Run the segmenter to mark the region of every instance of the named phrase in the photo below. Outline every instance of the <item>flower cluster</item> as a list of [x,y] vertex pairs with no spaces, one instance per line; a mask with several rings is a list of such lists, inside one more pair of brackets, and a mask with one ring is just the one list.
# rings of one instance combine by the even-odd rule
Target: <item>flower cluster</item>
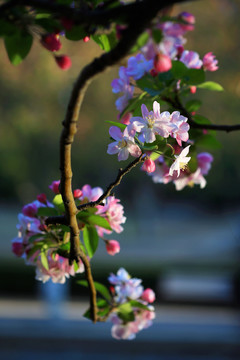
[[[52,202],[48,201],[45,194],[38,195],[36,200],[29,204],[25,205],[18,217],[19,222],[17,226],[18,232],[18,236],[12,242],[12,251],[16,256],[24,258],[27,264],[36,266],[36,278],[44,282],[50,279],[56,283],[64,283],[68,277],[84,271],[84,267],[81,261],[70,266],[68,258],[70,247],[70,230],[66,225],[46,226],[45,222],[48,216],[55,216],[63,214],[64,208],[61,195],[59,193],[59,185],[60,181],[55,181],[49,186],[55,195]],[[123,207],[114,196],[110,196],[106,200],[104,205],[100,205],[90,212],[79,212],[78,220],[81,231],[86,227],[94,229],[96,236],[103,237],[103,233],[110,234],[114,231],[118,233],[123,231],[122,224],[127,220],[124,216]],[[100,187],[91,188],[89,185],[85,185],[80,189],[74,190],[75,201],[79,205],[89,201],[95,201],[102,195],[103,191]],[[107,252],[111,255],[114,255],[120,251],[120,244],[115,240],[103,239],[105,243]],[[88,249],[89,244],[85,244],[86,248]]]
[[114,285],[114,299],[116,311],[113,314],[111,318],[113,325],[111,332],[113,337],[117,339],[126,339],[130,340],[135,338],[136,334],[143,329],[147,328],[152,325],[152,321],[155,317],[154,307],[148,304],[155,301],[155,295],[152,289],[144,289],[141,284],[141,280],[136,278],[131,278],[125,269],[121,268],[117,271],[117,275],[111,274],[108,279],[111,284]]

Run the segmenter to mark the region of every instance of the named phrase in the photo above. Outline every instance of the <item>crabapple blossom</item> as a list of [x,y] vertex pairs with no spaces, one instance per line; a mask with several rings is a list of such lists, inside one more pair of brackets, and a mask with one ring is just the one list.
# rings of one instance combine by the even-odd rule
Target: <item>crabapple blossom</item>
[[160,104],[156,101],[154,101],[153,106],[153,111],[148,111],[148,110],[145,104],[142,104],[141,109],[142,113],[142,117],[133,117],[130,122],[132,123],[128,126],[130,134],[132,130],[140,132],[145,142],[150,143],[154,142],[156,139],[156,134],[161,136],[167,138],[175,126],[170,123],[170,115],[167,111],[160,114]]
[[191,13],[185,12],[183,12],[179,14],[178,18],[187,22],[189,24],[180,24],[181,28],[185,31],[192,31],[194,30],[195,18]]
[[42,194],[37,195],[37,199],[40,203],[47,204],[47,198],[46,194],[42,193]]
[[[123,227],[120,225],[126,222],[126,218],[124,215],[124,211],[123,207],[120,203],[119,205],[120,200],[115,198],[114,196],[110,196],[106,198],[105,203],[103,206],[98,206],[97,209],[97,214],[102,216],[106,218],[108,221],[113,231],[119,233],[123,231]],[[100,228],[99,227],[98,232],[101,237],[103,233],[111,233],[112,231],[106,229]]]
[[119,70],[119,77],[118,79],[114,79],[111,84],[112,88],[112,92],[115,93],[123,92],[124,94],[122,97],[118,98],[116,102],[115,103],[117,108],[120,112],[124,110],[124,109],[128,103],[128,101],[132,98],[134,90],[134,87],[130,85],[129,78],[129,77],[126,73],[126,68],[122,66]]
[[89,202],[98,200],[101,195],[103,194],[103,190],[99,187],[92,188],[90,185],[87,184],[83,186],[81,192],[83,193],[80,196],[80,200],[83,200],[84,202],[85,198]]
[[110,136],[116,141],[108,145],[108,148],[107,153],[111,155],[113,154],[117,154],[118,152],[118,159],[119,161],[123,160],[127,160],[127,159],[129,155],[129,152],[132,156],[137,157],[141,155],[141,150],[138,145],[136,145],[133,137],[129,136],[128,129],[126,128],[122,133],[120,129],[116,126],[112,126],[111,128],[110,126],[109,132]]
[[203,58],[203,69],[206,70],[210,71],[214,71],[218,70],[218,65],[217,67],[218,61],[215,57],[212,52],[208,52],[210,53],[205,54]]
[[139,53],[139,54],[136,55],[136,57],[130,57],[128,61],[128,65],[126,69],[126,73],[129,77],[133,77],[134,80],[137,80],[141,78],[144,74],[152,69],[153,65],[153,60],[146,60],[144,56],[144,55]]
[[22,210],[23,215],[30,217],[35,217],[36,213],[37,215],[38,208],[36,204],[35,203],[31,203],[26,205],[25,205]]
[[118,241],[114,240],[106,240],[106,249],[108,254],[113,256],[118,253],[120,252],[120,245]]
[[175,127],[171,133],[171,136],[177,140],[178,145],[182,146],[182,141],[186,142],[189,138],[189,136],[188,132],[190,128],[189,124],[187,122],[188,119],[180,114],[178,111],[174,111],[171,115],[171,121],[175,126]]
[[73,192],[74,199],[75,198],[81,198],[83,194],[82,192],[83,191],[79,189],[75,189]]
[[203,63],[202,62],[199,57],[199,54],[193,51],[185,50],[184,50],[179,60],[185,64],[188,68],[199,69],[201,68]]
[[211,167],[211,163],[213,160],[213,156],[210,154],[206,152],[202,152],[204,153],[199,153],[197,156],[198,165],[201,170],[201,173],[204,175],[208,174],[209,171]]
[[183,149],[179,155],[175,155],[175,159],[176,159],[172,165],[171,166],[169,170],[169,175],[172,176],[173,176],[174,171],[177,171],[177,174],[178,178],[180,174],[180,170],[184,169],[189,161],[190,161],[191,157],[186,157],[187,153],[188,155],[190,145],[187,146],[187,147]]
[[176,185],[176,190],[182,190],[185,186],[189,185],[187,186],[193,187],[195,183],[196,184],[199,184],[201,189],[205,187],[206,185],[206,181],[201,172],[201,170],[199,167],[195,172],[190,174],[191,175],[184,176],[184,174],[174,181],[175,187]]

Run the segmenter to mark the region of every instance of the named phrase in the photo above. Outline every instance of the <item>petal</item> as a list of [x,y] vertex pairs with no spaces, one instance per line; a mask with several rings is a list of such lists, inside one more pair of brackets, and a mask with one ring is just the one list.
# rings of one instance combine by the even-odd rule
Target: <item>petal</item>
[[121,132],[120,128],[119,128],[116,126],[111,126],[109,129],[109,133],[112,138],[118,141],[121,140],[122,140],[123,136],[122,132]]
[[112,142],[114,143],[110,143],[108,146],[107,153],[111,155],[111,154],[115,154],[119,152],[119,150],[118,143],[116,142]]
[[179,156],[179,157],[183,158],[184,157],[189,153],[189,149],[191,145],[189,145],[183,149]]
[[143,118],[146,118],[149,114],[149,112],[145,104],[142,104],[141,107],[142,114]]
[[125,147],[123,148],[119,151],[118,158],[119,161],[123,160],[127,160],[128,156],[129,156],[129,152],[127,148]]
[[160,104],[156,101],[154,101],[153,106],[153,110],[155,118],[159,118],[160,116]]

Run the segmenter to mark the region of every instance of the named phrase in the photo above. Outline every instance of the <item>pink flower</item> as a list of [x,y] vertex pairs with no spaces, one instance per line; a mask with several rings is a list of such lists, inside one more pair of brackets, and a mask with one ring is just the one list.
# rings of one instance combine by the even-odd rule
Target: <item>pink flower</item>
[[32,203],[25,205],[22,210],[23,215],[24,215],[31,218],[36,216],[38,209],[38,208],[35,203]]
[[203,66],[204,70],[213,71],[219,70],[218,69],[218,65],[217,67],[218,62],[219,61],[215,59],[215,54],[214,56],[212,52],[210,52],[205,55],[204,54],[203,61]]
[[149,173],[153,173],[155,171],[156,167],[155,162],[151,159],[149,158],[145,160],[141,168],[143,170]]
[[87,200],[91,202],[91,201],[95,201],[99,199],[99,197],[103,194],[103,190],[99,187],[92,188],[90,185],[87,184],[82,187],[82,192],[81,199],[79,200],[83,200],[87,198]]
[[[98,208],[97,214],[102,216],[106,218],[108,221],[113,231],[119,233],[123,231],[123,227],[120,225],[126,222],[126,218],[124,215],[124,211],[123,207],[120,203],[119,205],[120,200],[115,198],[114,196],[109,196],[107,198],[104,206],[100,206],[96,207]],[[112,231],[104,229],[99,227],[98,230],[99,236],[102,236],[104,232],[105,233],[111,233]]]
[[143,300],[147,302],[147,303],[151,303],[154,302],[156,297],[155,298],[155,294],[153,290],[149,288],[148,288],[144,290],[141,297],[142,299]]
[[108,253],[108,254],[113,256],[118,253],[120,252],[120,245],[118,241],[114,240],[107,240],[106,243],[106,249]]
[[193,51],[184,50],[180,58],[180,61],[184,63],[188,68],[200,69],[202,65],[202,62],[199,57],[199,54]]
[[162,53],[157,53],[154,59],[154,70],[158,73],[166,72],[172,68],[172,64],[171,59],[169,56]]
[[184,176],[184,174],[174,181],[175,187],[176,185],[176,190],[181,190],[186,186],[194,187],[194,184],[199,184],[201,189],[205,187],[206,185],[206,181],[201,172],[201,170],[202,169],[198,168],[195,173],[189,174],[191,175]]
[[171,133],[171,136],[177,140],[178,145],[182,146],[182,141],[186,142],[189,138],[189,136],[188,132],[190,128],[189,124],[187,122],[188,119],[180,114],[178,111],[174,111],[171,115],[171,121],[175,126],[175,127]]
[[59,35],[52,33],[51,34],[47,34],[42,36],[41,40],[41,44],[48,50],[53,52],[61,49],[62,45],[59,39]]
[[132,113],[127,112],[123,117],[122,116],[121,123],[122,123],[126,125],[129,125],[130,124],[130,120],[132,117]]
[[126,128],[123,133],[121,131],[117,126],[114,126],[110,127],[109,132],[110,136],[116,141],[108,145],[108,148],[107,153],[110,154],[117,154],[118,152],[118,159],[119,161],[123,160],[127,160],[129,153],[133,156],[136,157],[140,156],[142,152],[138,145],[136,145],[133,137],[129,136],[127,128]]
[[59,56],[55,56],[55,59],[58,66],[63,70],[67,70],[71,67],[72,63],[70,57],[66,55],[63,55]]
[[198,165],[201,170],[201,173],[204,175],[208,174],[209,171],[211,167],[211,163],[213,160],[213,156],[210,154],[206,152],[204,152],[197,155],[197,157]]
[[60,192],[59,190],[60,180],[56,181],[53,181],[51,185],[49,187],[55,194],[59,194]]

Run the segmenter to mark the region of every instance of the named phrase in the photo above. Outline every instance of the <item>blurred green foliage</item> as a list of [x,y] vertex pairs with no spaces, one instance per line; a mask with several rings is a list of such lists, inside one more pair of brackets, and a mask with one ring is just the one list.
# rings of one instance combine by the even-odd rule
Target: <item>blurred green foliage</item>
[[[2,200],[19,201],[23,204],[34,199],[38,193],[47,192],[49,183],[59,178],[59,139],[63,120],[72,85],[76,77],[85,64],[101,53],[97,45],[91,41],[87,43],[79,42],[72,43],[64,38],[63,51],[72,58],[73,66],[67,73],[62,71],[57,67],[52,55],[36,40],[27,59],[17,67],[10,64],[2,42],[0,44],[0,154],[1,161],[0,170],[0,192]],[[232,1],[222,0],[212,0],[206,4],[204,1],[190,2],[174,8],[174,14],[183,11],[192,12],[196,17],[196,26],[195,31],[187,35],[186,49],[197,51],[202,56],[211,50],[219,61],[219,70],[215,73],[207,73],[207,80],[218,81],[226,90],[220,94],[199,89],[198,96],[204,103],[199,113],[217,124],[240,124],[240,70],[239,66],[240,50],[239,46],[240,28],[239,24],[240,4],[237,0]],[[90,85],[85,98],[80,116],[79,129],[73,148],[73,159],[74,187],[81,187],[84,183],[104,187],[116,177],[118,167],[125,165],[117,162],[116,156],[108,156],[106,151],[109,140],[108,130],[109,126],[106,121],[116,121],[117,114],[114,104],[116,97],[111,91],[111,81],[118,75],[118,67],[103,74]],[[239,201],[238,184],[240,179],[239,162],[239,146],[240,132],[233,133],[219,133],[218,138],[224,145],[213,152],[215,159],[212,169],[207,177],[208,185],[203,191],[197,187],[176,193],[173,185],[154,185],[148,176],[136,170],[130,174],[120,187],[117,194],[125,200],[130,200],[149,187],[153,187],[156,197],[167,198],[192,199],[217,206],[230,205]]]

